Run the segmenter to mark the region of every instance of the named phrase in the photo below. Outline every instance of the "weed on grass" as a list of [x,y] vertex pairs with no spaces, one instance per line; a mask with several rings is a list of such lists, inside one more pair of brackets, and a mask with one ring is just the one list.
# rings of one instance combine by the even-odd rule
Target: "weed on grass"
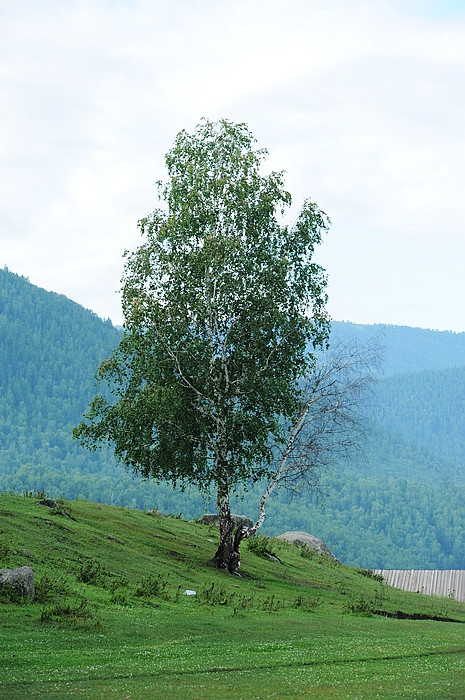
[[89,629],[93,630],[101,628],[101,623],[97,617],[97,607],[90,604],[88,600],[84,598],[77,598],[71,601],[61,603],[43,608],[39,619],[41,623],[45,624],[58,626],[62,628],[81,629]]
[[147,598],[158,597],[168,600],[167,588],[168,586],[168,581],[164,580],[161,575],[156,575],[150,574],[143,578],[139,584],[137,584],[134,590],[134,596],[141,598]]
[[272,541],[268,536],[264,536],[255,534],[246,540],[247,550],[252,553],[256,556],[264,558],[269,558],[271,557],[278,558],[277,554]]
[[105,587],[110,578],[110,574],[104,565],[97,561],[90,559],[80,561],[77,573],[77,579],[81,582],[97,586]]

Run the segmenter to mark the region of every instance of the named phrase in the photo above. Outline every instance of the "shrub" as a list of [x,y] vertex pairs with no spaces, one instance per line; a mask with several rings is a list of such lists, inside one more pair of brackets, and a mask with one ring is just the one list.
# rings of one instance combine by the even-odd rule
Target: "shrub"
[[0,587],[0,603],[9,603],[20,604],[26,602],[26,597],[15,587],[11,583],[5,582]]
[[35,583],[35,602],[44,603],[51,599],[59,596],[66,595],[69,591],[69,585],[63,576],[53,577],[46,573]]
[[369,617],[373,615],[375,611],[373,601],[366,598],[365,598],[364,594],[357,599],[348,603],[347,606],[347,611],[353,614]]
[[127,588],[128,582],[126,578],[122,576],[112,581],[109,587],[110,593],[110,602],[114,604],[124,605],[128,602],[128,598],[129,592]]
[[214,581],[210,586],[206,586],[199,591],[197,598],[199,602],[211,605],[226,605],[232,600],[235,595],[234,592],[228,595],[228,594],[223,586],[217,586]]
[[246,541],[248,551],[261,558],[277,557],[276,551],[273,549],[273,545],[269,537],[265,536],[258,535],[254,535],[249,538]]
[[100,623],[97,619],[95,614],[97,610],[96,606],[90,606],[86,598],[77,598],[74,602],[62,603],[42,610],[40,618],[40,623],[76,628],[100,627]]
[[371,579],[381,583],[384,582],[384,577],[380,574],[375,574],[372,570],[366,569],[357,569],[357,573]]
[[105,587],[107,580],[110,575],[104,565],[96,561],[89,559],[89,560],[81,562],[77,575],[78,580],[84,583],[99,586]]
[[147,598],[152,597],[161,597],[167,599],[166,589],[168,582],[163,579],[161,575],[155,576],[152,574],[147,575],[149,576],[143,578],[140,584],[135,588],[134,593],[137,597],[143,597]]
[[294,607],[302,610],[308,612],[314,612],[321,603],[321,600],[318,598],[313,598],[309,596],[299,595],[294,602]]

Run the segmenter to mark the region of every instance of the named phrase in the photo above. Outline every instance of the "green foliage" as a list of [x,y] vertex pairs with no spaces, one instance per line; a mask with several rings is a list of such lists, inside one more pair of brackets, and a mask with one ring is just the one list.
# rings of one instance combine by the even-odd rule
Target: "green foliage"
[[84,583],[105,587],[110,575],[105,566],[98,561],[89,559],[83,561],[80,563],[77,575],[78,580]]
[[370,570],[366,569],[358,569],[357,572],[362,575],[373,580],[377,581],[381,583],[384,581],[384,577],[380,574],[377,574]]
[[18,588],[14,586],[8,582],[4,582],[0,587],[0,603],[8,603],[21,604],[25,602],[25,597]]
[[44,603],[66,596],[70,591],[70,587],[69,583],[63,574],[53,575],[49,573],[45,572],[35,584],[35,595],[34,602],[39,603]]
[[306,612],[315,612],[321,604],[321,599],[318,597],[313,597],[306,595],[300,594],[302,595],[297,596],[294,602],[294,607]]
[[248,127],[222,120],[216,124],[204,120],[191,135],[182,130],[166,157],[168,184],[160,184],[160,194],[168,211],[157,210],[139,222],[145,243],[127,258],[122,296],[126,332],[112,356],[100,365],[99,379],[108,384],[113,400],[98,395],[75,433],[83,445],[93,448],[111,440],[118,458],[142,475],[207,489],[211,483],[230,487],[268,474],[273,456],[272,443],[284,439],[283,421],[295,417],[299,398],[297,382],[312,367],[314,348],[324,345],[329,329],[325,308],[325,273],[313,260],[314,250],[328,226],[327,216],[307,200],[293,228],[279,225],[277,212],[290,205],[291,197],[283,188],[283,173],[260,174],[266,152],[256,148]]
[[369,616],[373,615],[375,611],[374,604],[372,599],[368,599],[363,595],[358,598],[347,603],[347,611],[352,614],[358,615]]
[[136,597],[145,598],[158,597],[167,598],[166,590],[168,585],[168,581],[164,580],[162,576],[160,575],[149,574],[143,578],[136,586],[134,590],[134,594]]
[[255,534],[246,540],[246,545],[248,550],[254,554],[259,557],[267,558],[272,557],[277,557],[277,554],[274,548],[274,545],[271,539],[267,536],[259,535]]
[[196,597],[199,602],[209,605],[226,605],[231,602],[235,595],[234,591],[227,593],[225,586],[219,585],[213,581],[210,585],[206,585],[198,592]]
[[97,607],[89,604],[87,599],[80,597],[71,602],[61,603],[43,608],[39,620],[42,624],[58,626],[62,628],[81,629],[100,629],[101,624],[96,615]]
[[[369,594],[363,593],[360,595],[349,600],[346,605],[346,609],[349,613],[357,615],[368,616],[376,614],[381,614],[384,612],[380,608],[386,600],[388,596],[384,588],[376,589]],[[368,578],[372,578],[369,575]]]
[[13,551],[11,547],[5,542],[0,541],[0,561],[2,564],[9,560],[11,556]]

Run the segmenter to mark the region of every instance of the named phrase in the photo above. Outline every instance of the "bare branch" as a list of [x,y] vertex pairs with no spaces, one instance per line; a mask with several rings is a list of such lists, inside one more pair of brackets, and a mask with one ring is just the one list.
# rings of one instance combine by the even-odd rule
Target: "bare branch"
[[355,342],[350,344],[339,344],[320,358],[313,372],[307,379],[302,390],[302,404],[294,423],[289,425],[289,437],[278,453],[276,470],[260,500],[257,520],[253,526],[236,533],[237,544],[256,533],[266,518],[266,503],[271,494],[280,486],[292,491],[307,487],[315,488],[319,483],[321,473],[329,464],[359,448],[360,440],[365,428],[367,411],[382,353],[377,338],[363,346]]

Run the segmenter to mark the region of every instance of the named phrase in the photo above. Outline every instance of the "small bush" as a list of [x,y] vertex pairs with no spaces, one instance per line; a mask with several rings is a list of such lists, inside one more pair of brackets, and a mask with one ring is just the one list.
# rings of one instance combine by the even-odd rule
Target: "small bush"
[[276,551],[273,549],[273,545],[269,537],[265,536],[258,535],[254,535],[247,539],[246,542],[248,551],[261,558],[277,557]]
[[18,589],[11,584],[6,582],[0,586],[0,603],[9,603],[20,604],[26,602],[26,600],[31,600],[24,595]]
[[234,593],[228,594],[223,586],[217,586],[214,581],[210,586],[205,586],[198,594],[197,599],[199,602],[211,605],[226,605],[231,602],[235,594]]
[[321,600],[318,598],[313,598],[309,596],[299,595],[294,602],[294,608],[298,608],[303,611],[308,612],[314,612],[321,603]]
[[354,601],[349,602],[347,605],[347,611],[352,614],[364,616],[369,617],[373,615],[375,611],[373,601],[366,598],[362,595],[361,597]]
[[105,566],[96,561],[88,559],[90,560],[81,562],[77,575],[78,580],[84,583],[99,586],[105,587],[108,579],[110,575]]
[[91,628],[100,627],[100,623],[96,617],[97,606],[90,606],[86,598],[78,598],[73,602],[65,603],[61,603],[52,607],[43,609],[40,618],[40,622],[46,624],[57,625],[61,627],[82,628]]
[[271,596],[265,599],[262,604],[262,609],[267,612],[271,613],[276,612],[283,607],[283,603],[278,598],[277,600],[273,594]]
[[44,603],[51,599],[55,599],[59,596],[66,595],[69,591],[69,585],[63,576],[52,577],[46,573],[35,583],[35,602]]
[[123,605],[127,604],[128,600],[129,592],[127,587],[128,583],[127,578],[121,577],[111,582],[109,587],[110,593],[110,602],[114,604]]
[[11,555],[13,554],[13,550],[12,549],[9,545],[4,542],[0,542],[0,561],[4,562],[8,560]]
[[320,560],[323,555],[316,550],[309,547],[303,544],[298,543],[296,544],[300,549],[299,553],[302,558],[310,560]]
[[152,574],[147,575],[149,576],[143,578],[140,584],[134,589],[134,596],[147,598],[154,597],[161,597],[167,599],[166,589],[168,582],[162,579],[161,575],[155,576]]
[[381,583],[384,582],[384,577],[380,574],[375,574],[372,570],[366,569],[357,569],[357,573],[371,579]]
[[118,605],[126,605],[128,602],[128,597],[129,595],[127,590],[122,588],[117,588],[112,591],[110,597],[110,603]]

